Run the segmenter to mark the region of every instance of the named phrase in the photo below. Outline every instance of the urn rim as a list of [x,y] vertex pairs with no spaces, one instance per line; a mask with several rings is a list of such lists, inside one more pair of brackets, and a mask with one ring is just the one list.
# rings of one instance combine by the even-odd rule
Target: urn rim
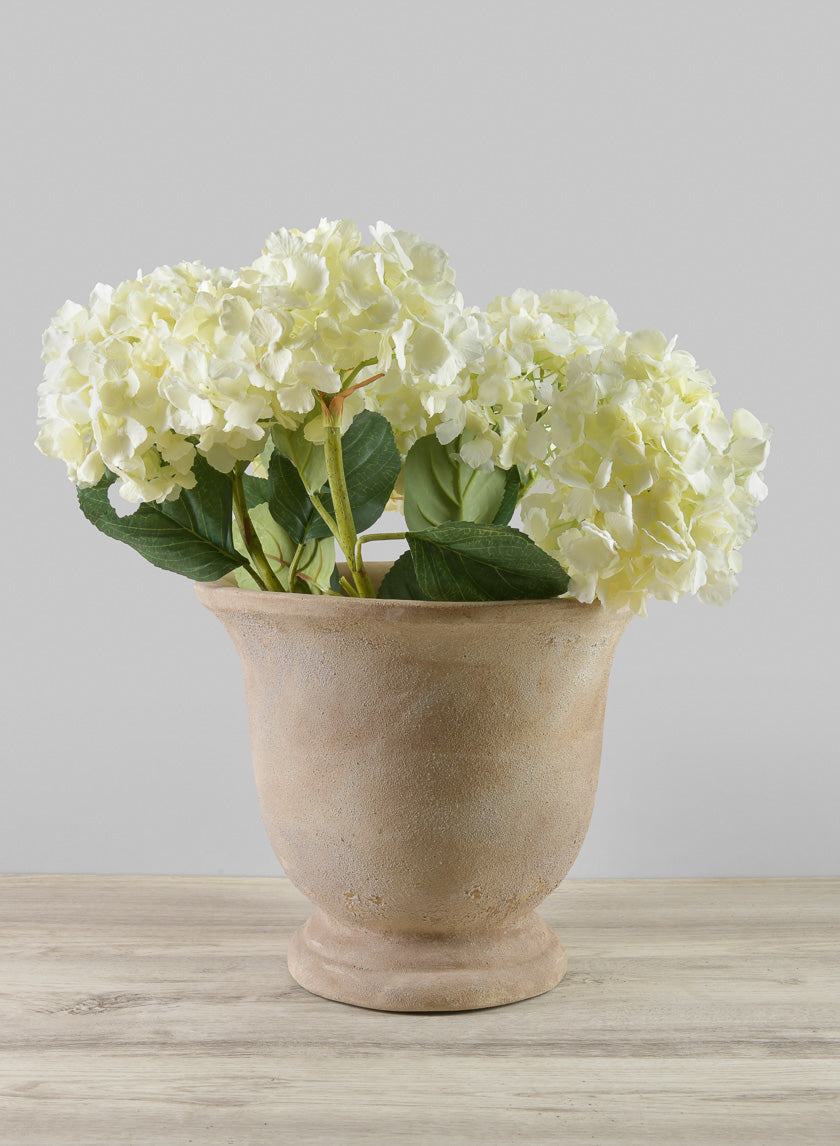
[[[194,583],[196,594],[203,605],[215,612],[228,612],[241,609],[268,614],[310,616],[314,618],[332,618],[343,615],[359,618],[366,613],[371,617],[383,617],[390,612],[404,617],[414,613],[418,618],[448,620],[465,616],[501,619],[502,615],[526,612],[549,614],[605,615],[609,612],[598,602],[588,604],[569,597],[559,597],[495,601],[438,601],[366,598],[269,592],[258,589],[243,589],[236,585],[232,573],[216,581]],[[366,562],[366,568],[377,585],[391,566],[391,562]],[[345,571],[340,562],[339,569]]]

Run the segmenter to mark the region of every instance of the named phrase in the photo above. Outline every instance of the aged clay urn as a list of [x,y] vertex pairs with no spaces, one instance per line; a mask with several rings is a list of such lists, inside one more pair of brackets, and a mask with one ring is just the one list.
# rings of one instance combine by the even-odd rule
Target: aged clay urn
[[583,843],[595,797],[608,678],[615,648],[631,614],[562,599],[475,603],[370,600],[241,590],[224,581],[195,586],[200,600],[223,622],[239,652],[243,668],[258,794],[269,839],[286,873],[317,909],[290,940],[289,972],[301,986],[322,997],[370,1008],[398,1011],[445,1011],[488,1007],[532,997],[555,987],[565,972],[566,956],[559,939],[533,910],[566,876]]

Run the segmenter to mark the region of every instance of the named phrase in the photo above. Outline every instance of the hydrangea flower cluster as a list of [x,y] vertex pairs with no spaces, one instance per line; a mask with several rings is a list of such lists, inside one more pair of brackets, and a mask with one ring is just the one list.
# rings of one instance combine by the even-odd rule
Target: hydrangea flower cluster
[[769,451],[769,430],[745,410],[736,411],[730,426],[712,390],[712,376],[698,370],[692,355],[675,350],[658,331],[621,336],[608,346],[570,359],[563,388],[552,391],[544,415],[531,426],[525,446],[534,459],[537,480],[523,499],[521,510],[526,529],[541,548],[552,554],[571,575],[569,593],[581,601],[599,600],[615,609],[626,605],[643,615],[648,596],[673,601],[690,592],[711,603],[725,603],[734,591],[741,565],[739,549],[755,529],[755,507],[767,493],[760,474]]
[[460,453],[469,466],[490,470],[495,464],[506,470],[516,464],[528,471],[536,460],[526,445],[531,427],[541,415],[554,388],[563,384],[567,363],[574,355],[600,347],[618,336],[617,318],[607,302],[572,291],[552,290],[539,295],[521,288],[508,297],[497,297],[480,318],[484,320],[484,352],[480,362],[461,383],[447,403],[435,429],[440,442],[447,444],[468,431]]
[[235,459],[251,457],[265,433],[258,429],[259,418],[282,417],[281,404],[253,381],[257,373],[256,356],[243,328],[243,313],[254,310],[255,294],[230,272],[193,263],[159,268],[149,275],[121,283],[116,289],[99,284],[93,291],[88,309],[69,301],[61,308],[43,337],[44,380],[39,390],[41,431],[37,444],[45,454],[65,460],[70,478],[82,488],[97,484],[107,466],[122,479],[121,492],[129,500],[163,500],[193,486],[192,467],[197,447],[219,468],[231,468]]
[[473,470],[520,469],[522,522],[529,536],[569,572],[571,597],[643,613],[648,597],[674,600],[689,592],[716,604],[730,597],[740,568],[739,548],[755,529],[755,507],[767,493],[762,478],[770,431],[743,409],[728,422],[714,394],[714,378],[658,331],[623,333],[607,302],[571,291],[517,292],[494,300],[485,312],[465,308],[444,250],[379,222],[366,246],[351,220],[324,221],[308,232],[283,229],[270,235],[257,261],[237,272],[191,263],[161,268],[115,287],[96,286],[88,307],[66,302],[44,335],[45,373],[40,392],[40,450],[65,462],[71,480],[82,488],[97,485],[107,468],[120,478],[120,493],[129,500],[163,502],[193,487],[196,453],[222,473],[258,459],[272,426],[304,429],[313,443],[324,439],[319,396],[338,394],[364,367],[374,379],[344,402],[345,424],[363,408],[385,415],[403,457],[417,439],[433,433]]
[[476,469],[519,467],[527,489],[520,506],[525,531],[570,573],[569,595],[587,603],[597,600],[614,609],[628,606],[643,616],[648,597],[674,601],[686,594],[696,594],[705,602],[723,604],[732,596],[741,566],[740,547],[756,529],[755,508],[768,492],[761,476],[768,455],[770,430],[746,410],[736,410],[730,426],[713,391],[714,378],[658,331],[620,332],[614,311],[604,300],[569,291],[518,292],[493,301],[485,315],[490,331],[483,358],[458,397],[450,400],[435,432],[443,444],[462,436],[459,457]]

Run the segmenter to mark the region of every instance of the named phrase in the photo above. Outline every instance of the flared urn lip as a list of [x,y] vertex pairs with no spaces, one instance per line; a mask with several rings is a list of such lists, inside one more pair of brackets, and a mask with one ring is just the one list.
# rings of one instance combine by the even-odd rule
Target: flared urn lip
[[[402,616],[412,614],[428,619],[448,620],[481,614],[488,619],[525,610],[530,612],[607,615],[608,611],[598,602],[590,604],[566,597],[537,598],[502,601],[461,602],[366,598],[274,592],[257,589],[243,589],[236,585],[232,573],[216,581],[193,583],[200,603],[214,612],[225,612],[241,609],[255,610],[268,615],[305,615],[322,619],[351,614],[357,618],[365,614],[382,616],[386,613]],[[365,567],[376,586],[392,565],[392,562],[367,562]]]

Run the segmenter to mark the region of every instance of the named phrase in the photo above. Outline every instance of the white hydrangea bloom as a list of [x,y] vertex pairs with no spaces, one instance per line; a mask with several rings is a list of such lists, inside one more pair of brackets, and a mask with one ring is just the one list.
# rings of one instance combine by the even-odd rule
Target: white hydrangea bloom
[[[396,230],[381,222],[371,229],[372,243],[364,247],[355,224],[348,220],[324,221],[308,232],[281,230],[271,235],[253,269],[262,277],[264,305],[273,313],[289,315],[291,324],[282,341],[295,363],[321,363],[346,374],[363,362],[372,362],[370,372],[382,374],[348,410],[365,407],[382,413],[392,423],[402,453],[437,422],[449,397],[463,393],[466,368],[482,357],[482,326],[475,314],[467,314],[454,284],[454,273],[443,250],[417,236]],[[309,433],[319,434],[317,416]]]
[[648,596],[673,601],[690,592],[713,604],[727,601],[736,586],[740,563],[739,548],[755,529],[755,507],[767,493],[761,475],[769,448],[769,430],[746,411],[736,411],[731,427],[712,390],[713,380],[688,353],[676,351],[660,332],[646,331],[618,338],[609,346],[570,359],[562,388],[555,390],[529,439],[537,480],[522,501],[523,523],[536,542],[558,560],[571,575],[569,594],[584,602],[598,600],[613,608],[629,607],[643,615]]
[[[563,382],[568,361],[577,354],[586,353],[616,338],[618,331],[615,313],[606,301],[571,291],[551,290],[540,295],[520,288],[510,296],[496,298],[482,316],[472,311],[472,316],[483,336],[484,352],[465,383],[452,389],[457,396],[450,401],[435,429],[441,443],[451,442],[466,429],[472,437],[489,442],[491,459],[505,469],[517,464],[526,468],[533,463],[534,442],[528,440],[554,389]],[[477,448],[473,446],[463,458],[470,464]]]
[[[292,361],[276,348],[282,335],[273,325],[265,347],[255,346],[249,334],[260,312],[261,286],[258,276],[245,280],[226,270],[210,270],[198,262],[159,268],[146,276],[124,282],[116,288],[97,286],[87,308],[68,302],[57,314],[44,336],[44,380],[39,390],[40,450],[66,462],[71,480],[84,487],[97,483],[107,467],[121,479],[120,493],[129,500],[164,500],[193,485],[192,464],[197,449],[218,469],[229,472],[236,462],[257,456],[271,420],[294,425],[315,400],[300,395],[300,382],[289,370]],[[274,357],[270,374],[260,366],[269,349]]]

